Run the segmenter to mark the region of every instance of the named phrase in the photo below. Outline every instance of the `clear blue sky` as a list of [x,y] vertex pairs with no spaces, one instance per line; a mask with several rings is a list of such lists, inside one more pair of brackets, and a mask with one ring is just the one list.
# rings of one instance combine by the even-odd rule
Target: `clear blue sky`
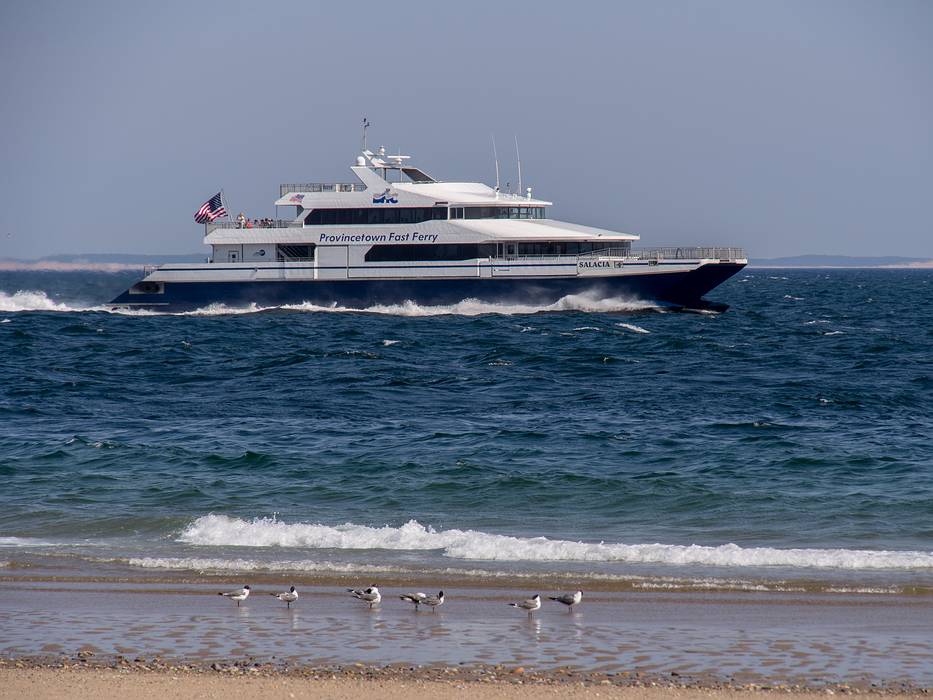
[[553,217],[640,234],[647,245],[703,243],[743,245],[755,258],[808,253],[933,255],[933,2],[925,0],[756,0],[599,2],[310,2],[25,2],[0,5],[0,258],[83,252],[187,253],[202,250],[193,212],[220,187],[233,210],[269,217],[279,182],[349,179],[363,114],[373,122],[370,142],[411,153],[422,167],[440,179],[493,181],[490,133],[497,135],[504,181],[515,180],[513,134],[520,138],[524,176],[538,197],[554,200]]

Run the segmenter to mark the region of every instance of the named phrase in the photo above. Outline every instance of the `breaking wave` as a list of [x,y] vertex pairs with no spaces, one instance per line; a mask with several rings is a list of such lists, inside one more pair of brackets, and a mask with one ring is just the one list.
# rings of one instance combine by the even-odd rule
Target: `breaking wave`
[[150,569],[189,570],[200,571],[283,571],[317,573],[409,573],[410,570],[394,566],[312,561],[314,560],[276,561],[263,561],[259,560],[183,557],[141,557],[124,560],[132,566]]
[[829,569],[904,569],[933,568],[933,552],[830,549],[781,549],[765,547],[744,548],[731,543],[717,546],[653,544],[593,543],[550,539],[543,537],[524,538],[457,529],[438,531],[412,520],[400,527],[372,527],[349,523],[337,526],[303,523],[290,524],[274,518],[257,518],[246,520],[222,515],[211,514],[196,519],[179,534],[178,541],[193,545],[267,547],[299,547],[317,549],[334,549],[439,550],[447,557],[458,559],[496,561],[575,562],[598,562],[745,567],[769,566]]
[[[576,571],[494,570],[490,569],[450,567],[430,568],[305,560],[272,560],[181,557],[141,557],[137,558],[102,560],[111,563],[124,563],[141,569],[223,574],[228,572],[287,573],[310,576],[367,574],[405,576],[446,576],[461,579],[491,579],[503,581],[519,581],[531,579],[539,582],[544,579],[576,585],[583,581],[614,584],[622,590],[669,591],[732,591],[755,592],[897,595],[905,593],[905,588],[898,586],[874,586],[829,584],[815,581],[809,582],[728,578],[693,578],[658,576],[641,577],[626,574]],[[912,587],[911,592],[927,592]]]

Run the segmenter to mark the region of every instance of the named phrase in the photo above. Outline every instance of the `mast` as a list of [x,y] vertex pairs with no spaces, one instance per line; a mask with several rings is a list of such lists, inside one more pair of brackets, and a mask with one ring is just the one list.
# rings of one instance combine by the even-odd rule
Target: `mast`
[[362,151],[367,151],[367,130],[371,125],[371,124],[366,117],[363,117],[362,122]]
[[497,153],[495,138],[494,133],[492,136],[492,142],[494,154],[495,169],[496,179],[496,186],[495,188],[497,198],[500,190],[500,182],[499,163]]
[[520,194],[523,193],[523,187],[522,176],[521,163],[518,142],[517,135],[515,135],[515,144],[517,161],[518,177],[518,189]]

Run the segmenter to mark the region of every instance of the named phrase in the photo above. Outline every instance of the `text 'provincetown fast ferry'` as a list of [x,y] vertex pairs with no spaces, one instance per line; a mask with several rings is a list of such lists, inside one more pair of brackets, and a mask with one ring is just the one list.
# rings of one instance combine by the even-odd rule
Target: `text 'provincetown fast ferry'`
[[[295,217],[285,220],[206,222],[204,243],[213,249],[207,263],[165,265],[146,269],[143,278],[111,302],[118,306],[185,312],[212,304],[274,306],[305,303],[361,309],[410,301],[423,305],[449,305],[465,300],[550,305],[568,295],[587,293],[603,298],[627,298],[662,302],[688,308],[718,308],[702,297],[748,264],[741,248],[632,248],[638,236],[553,220],[546,215],[551,202],[532,198],[531,188],[520,194],[507,194],[481,183],[441,182],[407,163],[409,157],[364,149],[351,169],[358,181],[353,183],[282,184],[276,207],[295,207]],[[201,209],[210,214],[209,202]]]

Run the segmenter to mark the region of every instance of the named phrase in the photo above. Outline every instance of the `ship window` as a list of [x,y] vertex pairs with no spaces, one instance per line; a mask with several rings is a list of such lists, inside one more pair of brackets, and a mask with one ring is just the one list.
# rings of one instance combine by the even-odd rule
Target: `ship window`
[[450,219],[460,219],[464,218],[464,207],[451,207],[450,210]]
[[426,221],[447,219],[447,207],[394,207],[380,208],[322,208],[311,210],[305,218],[305,225],[365,225],[422,223]]
[[[466,219],[541,219],[545,218],[545,208],[536,206],[534,207],[517,207],[486,206],[482,207],[469,207],[463,208]],[[455,218],[452,214],[451,218]]]
[[368,250],[365,256],[365,262],[404,262],[427,261],[450,261],[492,257],[496,255],[496,244],[417,244],[403,245],[375,245]]
[[280,244],[276,246],[276,261],[281,262],[312,261],[314,257],[314,251],[315,247],[312,243],[308,245]]
[[611,247],[616,254],[627,254],[630,249],[630,242],[615,242],[611,243],[600,241],[584,241],[580,242],[566,241],[542,241],[540,242],[521,242],[517,244],[517,256],[545,256],[568,255],[578,255],[606,249]]

